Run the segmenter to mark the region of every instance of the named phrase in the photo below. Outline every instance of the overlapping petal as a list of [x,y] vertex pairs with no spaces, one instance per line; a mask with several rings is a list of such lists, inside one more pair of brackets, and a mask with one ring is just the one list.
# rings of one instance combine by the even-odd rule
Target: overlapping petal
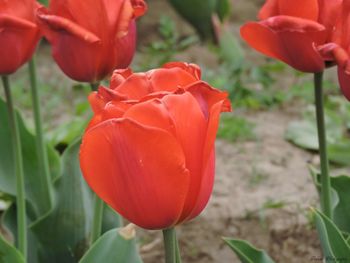
[[278,59],[301,71],[308,72],[318,72],[324,70],[324,61],[316,48],[317,44],[322,44],[326,37],[326,31],[324,26],[313,21],[299,18],[284,16],[276,16],[260,22],[250,22],[244,25],[241,29],[241,34],[244,40],[252,47],[270,57]]
[[37,6],[35,1],[31,0],[18,0],[8,1],[0,0],[0,41],[1,45],[0,54],[0,75],[5,75],[14,73],[17,69],[29,60],[33,54],[40,37],[40,32],[38,27],[35,22],[35,13]]
[[81,167],[85,178],[94,191],[108,204],[131,222],[148,229],[157,229],[169,227],[176,223],[182,211],[190,180],[189,173],[185,166],[186,162],[184,154],[178,142],[166,131],[141,125],[128,119],[111,119],[89,130],[84,136],[80,156]]

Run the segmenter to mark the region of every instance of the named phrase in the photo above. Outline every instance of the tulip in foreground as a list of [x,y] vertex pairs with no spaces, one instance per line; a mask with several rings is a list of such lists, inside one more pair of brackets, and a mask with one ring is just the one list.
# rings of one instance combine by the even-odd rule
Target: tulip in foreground
[[51,44],[53,56],[55,60],[64,73],[74,80],[93,83],[100,81],[112,73],[114,69],[127,67],[131,62],[135,51],[136,39],[136,30],[135,19],[143,15],[147,8],[146,3],[142,0],[86,0],[82,1],[70,0],[51,0],[48,9],[42,8],[38,14],[38,17],[41,22],[43,31],[45,36]]
[[40,38],[40,32],[39,28],[35,22],[36,18],[35,13],[38,6],[37,2],[33,0],[0,0],[0,41],[1,45],[0,52],[0,75],[8,75],[13,73],[31,58],[35,50],[37,44]]
[[215,163],[215,152],[214,143],[218,126],[220,112],[230,110],[230,104],[227,98],[227,93],[215,89],[200,79],[200,69],[196,65],[176,62],[167,64],[161,68],[142,73],[134,73],[130,70],[118,70],[113,73],[110,88],[100,86],[98,92],[93,92],[89,98],[94,115],[83,137],[80,154],[80,164],[85,179],[98,196],[128,220],[146,229],[162,229],[169,228],[196,217],[204,208],[212,192]]

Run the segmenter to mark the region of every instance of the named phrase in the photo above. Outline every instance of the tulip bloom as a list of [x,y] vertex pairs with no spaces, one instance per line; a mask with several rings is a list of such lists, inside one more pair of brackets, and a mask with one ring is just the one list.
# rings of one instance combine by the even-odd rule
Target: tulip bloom
[[35,50],[37,44],[40,38],[40,31],[35,22],[36,20],[35,13],[38,6],[37,2],[33,0],[0,0],[0,41],[1,45],[0,52],[0,75],[6,75],[14,73],[17,69],[27,62],[32,56]]
[[48,9],[44,8],[40,9],[38,17],[41,22],[43,31],[45,36],[52,45],[52,53],[56,62],[64,73],[74,80],[93,83],[101,80],[112,73],[115,68],[125,68],[130,64],[135,51],[136,39],[136,30],[135,19],[143,15],[147,8],[146,3],[142,0],[86,0],[82,1],[70,0],[51,0]]
[[346,98],[350,101],[350,72],[349,55],[350,45],[348,33],[350,28],[349,24],[350,20],[350,0],[298,0],[292,2],[288,0],[267,0],[259,13],[260,22],[249,22],[242,26],[241,31],[242,38],[251,46],[260,52],[270,57],[278,59],[301,71],[315,73],[323,71],[326,66],[338,65],[338,77],[341,89]]
[[83,137],[80,154],[80,164],[85,179],[98,196],[124,217],[130,221],[146,229],[162,229],[171,227],[196,217],[204,208],[212,192],[215,162],[215,152],[214,143],[218,126],[220,112],[230,110],[230,104],[227,98],[228,94],[213,88],[206,83],[200,80],[200,69],[197,65],[175,62],[166,64],[163,68],[152,70],[145,73],[134,73],[130,70],[115,71],[112,77],[110,89],[100,86],[98,92],[93,92],[89,98],[94,115]]

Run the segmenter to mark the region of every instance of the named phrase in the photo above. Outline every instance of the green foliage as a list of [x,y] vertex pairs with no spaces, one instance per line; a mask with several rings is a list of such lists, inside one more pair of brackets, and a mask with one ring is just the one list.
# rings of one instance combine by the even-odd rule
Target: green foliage
[[39,0],[40,3],[46,6],[48,6],[49,0]]
[[108,263],[143,263],[138,253],[135,240],[135,235],[134,230],[131,225],[124,228],[113,229],[109,231],[99,238],[85,255],[78,263],[95,263],[99,262]]
[[251,244],[248,242],[243,240],[235,239],[224,238],[224,240],[229,247],[235,252],[237,256],[241,261],[243,263],[274,263],[274,262],[265,251],[256,248]]
[[317,210],[314,210],[315,219],[318,232],[321,243],[324,256],[326,258],[326,262],[350,262],[350,247],[346,240],[340,231],[334,223],[328,218],[323,214]]
[[145,53],[145,57],[140,67],[140,71],[148,70],[151,68],[156,68],[161,66],[165,63],[174,60],[174,58],[177,53],[185,50],[198,41],[198,38],[195,36],[189,36],[181,39],[177,32],[176,26],[174,22],[170,17],[166,16],[161,16],[159,23],[159,33],[161,40],[152,42],[146,49],[144,52]]
[[[350,176],[344,175],[340,176],[333,176],[329,179],[331,179],[332,206],[333,216],[333,221],[341,231],[350,234],[350,190],[349,192],[350,186]],[[310,171],[315,185],[319,193],[321,190],[321,177],[319,172],[315,169],[311,167]]]
[[[333,96],[329,96],[326,103],[325,114],[325,118],[327,133],[327,141],[329,152],[329,158],[331,162],[339,165],[350,166],[350,147],[349,134],[350,106],[348,102],[343,99],[339,100],[338,97]],[[304,112],[302,121],[294,121],[289,124],[285,134],[285,138],[299,147],[309,150],[318,151],[318,139],[316,121],[313,107]]]
[[232,115],[223,115],[221,118],[220,124],[217,136],[224,139],[228,140],[232,142],[251,140],[252,140],[256,139],[256,135],[254,133],[254,124],[251,123],[244,118],[239,117]]
[[[20,134],[22,145],[22,154],[23,154],[26,197],[28,201],[30,211],[29,215],[32,220],[35,220],[49,211],[52,207],[52,205],[49,201],[49,189],[47,189],[44,176],[39,171],[38,162],[38,158],[36,154],[36,147],[35,136],[29,132],[25,125],[21,117],[17,112],[17,118],[19,125]],[[15,170],[14,165],[11,141],[9,122],[6,105],[4,101],[0,99],[0,121],[1,125],[0,134],[0,191],[9,195],[15,198],[16,192],[16,183],[13,175]],[[47,148],[49,158],[50,168],[52,179],[59,177],[60,173],[60,162],[58,154],[49,146]]]
[[169,1],[179,14],[193,26],[197,31],[201,38],[206,39],[215,39],[214,33],[215,29],[213,25],[212,18],[215,14],[223,21],[230,13],[230,2],[227,0],[209,0],[205,1],[201,0],[189,0],[185,1],[181,0],[169,0]]
[[3,263],[23,263],[25,262],[23,257],[21,253],[14,247],[5,241],[3,237],[0,234],[0,262]]

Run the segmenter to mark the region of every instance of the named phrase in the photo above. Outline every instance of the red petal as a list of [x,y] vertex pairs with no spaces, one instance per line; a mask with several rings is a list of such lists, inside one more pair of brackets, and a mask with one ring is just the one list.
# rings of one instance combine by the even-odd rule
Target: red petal
[[123,117],[126,118],[131,119],[143,125],[162,129],[167,131],[175,136],[176,136],[175,125],[173,119],[172,119],[166,106],[160,99],[153,99],[147,101],[136,104],[129,108],[125,113]]
[[105,36],[108,35],[110,29],[107,16],[106,10],[103,1],[89,0],[80,1],[72,0],[51,0],[49,6],[50,13],[67,19],[73,21],[81,27],[91,32],[100,38],[100,39],[105,40]]
[[95,192],[108,204],[128,220],[146,229],[161,229],[173,226],[177,221],[183,207],[185,196],[188,190],[189,178],[188,171],[185,167],[185,158],[180,146],[173,136],[167,132],[159,129],[147,128],[127,119],[118,120],[114,119],[102,123],[89,131],[84,135],[80,155],[80,162],[84,177]]
[[44,15],[40,14],[39,17],[45,26],[42,27],[45,35],[51,43],[53,56],[55,60],[64,73],[74,80],[93,83],[102,79],[110,72],[101,70],[100,67],[103,53],[101,41],[96,35],[88,31],[79,25],[65,18],[51,15]]
[[191,63],[181,62],[169,62],[165,64],[164,63],[163,68],[169,68],[167,69],[174,68],[180,68],[191,74],[192,76],[198,80],[202,79],[201,78],[201,70],[199,66],[195,64]]
[[344,96],[350,101],[350,74],[346,73],[345,70],[340,67],[338,67],[338,77],[341,90]]
[[262,8],[259,13],[259,18],[263,20],[273,16],[282,15],[292,16],[312,20],[317,22],[319,15],[319,5],[318,0],[295,0],[292,2],[289,0],[268,0]]
[[244,25],[241,29],[241,34],[244,40],[251,46],[260,52],[268,56],[281,60],[298,70],[306,72],[318,72],[324,70],[324,61],[318,52],[315,47],[318,44],[323,44],[326,36],[325,28],[321,25],[309,20],[281,16],[277,17],[274,17],[259,23],[254,22],[250,22]]
[[207,126],[207,122],[196,100],[190,93],[187,92],[180,95],[170,95],[163,97],[162,101],[168,110],[169,114],[175,125],[176,137],[183,149],[186,159],[186,166],[190,172],[191,177],[189,190],[186,199],[185,204],[180,221],[183,221],[189,214],[195,205],[195,201],[200,190],[203,173],[203,151],[205,143],[205,139]]
[[293,16],[297,17],[311,20],[316,21],[318,20],[319,12],[319,7],[318,0],[293,0],[293,3],[289,0],[279,0],[278,5],[279,3],[279,14],[282,15]]
[[279,0],[267,0],[263,6],[260,10],[258,16],[259,19],[262,20],[266,19],[270,17],[280,15],[278,5]]
[[5,14],[0,14],[0,41],[1,45],[0,52],[0,75],[6,75],[14,73],[17,69],[29,60],[33,54],[36,46],[39,40],[40,34],[38,27],[33,23],[27,20]]
[[208,118],[211,107],[215,104],[220,101],[224,101],[225,103],[223,105],[222,111],[231,111],[231,104],[229,100],[227,99],[228,95],[228,93],[227,92],[223,92],[212,87],[207,83],[203,81],[198,81],[197,83],[191,84],[187,87],[185,89],[193,95],[197,100],[197,101],[201,108],[204,115]]
[[195,217],[203,210],[207,203],[211,194],[212,190],[215,171],[215,141],[217,132],[219,125],[219,117],[222,110],[224,104],[226,103],[225,100],[220,100],[211,106],[210,110],[208,123],[206,131],[205,140],[205,144],[203,148],[202,159],[202,165],[203,169],[202,174],[202,179],[201,183],[199,187],[199,191],[195,198],[195,202],[190,213],[189,213],[186,219],[187,221]]
[[0,4],[0,13],[18,17],[19,18],[25,19],[29,21],[34,22],[35,20],[35,11],[37,7],[37,5],[36,1],[32,0],[10,0],[6,1],[2,0]]
[[147,4],[142,0],[124,0],[119,12],[118,20],[116,28],[116,33],[117,37],[122,37],[126,35],[128,33],[129,27],[131,20],[143,15],[146,12],[147,8]]
[[126,95],[130,99],[135,100],[139,100],[151,93],[167,91],[174,92],[179,88],[183,88],[193,82],[197,81],[193,76],[179,67],[177,67],[168,69],[164,68],[152,70],[145,73],[136,73],[127,78],[124,82],[120,83],[122,79],[118,80],[119,84],[116,88],[112,88],[121,94]]

